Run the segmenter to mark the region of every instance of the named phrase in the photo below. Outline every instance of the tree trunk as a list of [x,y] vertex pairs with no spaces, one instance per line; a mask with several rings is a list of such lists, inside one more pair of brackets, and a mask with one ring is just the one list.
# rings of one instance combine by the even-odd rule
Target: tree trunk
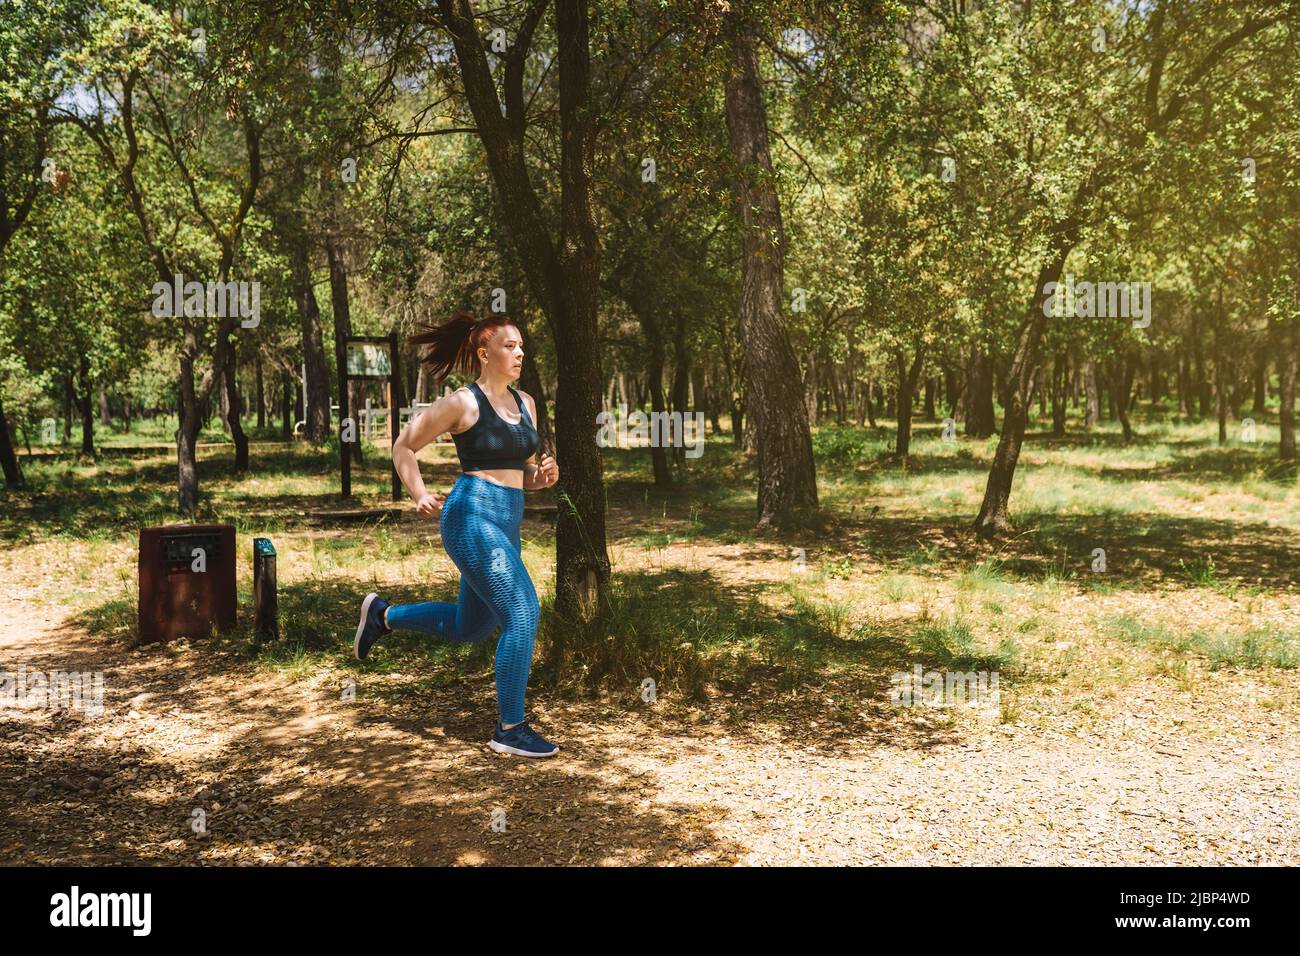
[[672,454],[674,466],[681,476],[686,464],[685,431],[691,413],[688,407],[690,364],[686,343],[687,320],[683,311],[674,309],[673,314],[674,367],[671,390],[669,398],[672,412],[680,412],[682,423],[682,434],[674,436]]
[[[193,353],[183,346],[179,361],[180,378],[179,385],[180,396],[178,414],[178,427],[176,436],[178,452],[178,510],[183,515],[194,517],[198,507],[199,497],[197,466],[197,442],[206,409],[200,406],[195,390]],[[187,345],[191,337],[187,331]]]
[[1268,354],[1262,350],[1257,358],[1253,382],[1254,388],[1252,407],[1254,413],[1257,417],[1262,415],[1266,409],[1267,399],[1268,367]]
[[235,468],[237,472],[246,472],[249,467],[249,444],[247,436],[242,427],[241,412],[241,398],[236,385],[237,371],[237,362],[236,343],[231,340],[224,375],[224,387],[226,399],[226,423],[235,447]]
[[[657,323],[652,322],[651,327],[656,329],[652,340],[647,342],[647,375],[651,396],[652,422],[667,410],[665,396],[662,383],[664,360],[664,351],[662,339],[657,330]],[[672,483],[666,454],[661,442],[651,441],[651,452],[654,482],[657,487],[669,487]]]
[[967,400],[968,406],[965,429],[965,435],[974,438],[988,438],[996,431],[996,424],[993,399],[994,388],[992,364],[986,352],[981,348],[977,348],[972,352],[967,377]]
[[108,397],[104,383],[101,381],[98,385],[98,398],[100,421],[101,426],[107,428],[111,425],[111,421]]
[[1227,443],[1227,422],[1229,402],[1227,373],[1221,334],[1225,320],[1223,285],[1219,284],[1217,292],[1215,320],[1213,330],[1214,370],[1218,426],[1218,439],[1220,446]]
[[1100,396],[1097,383],[1096,364],[1093,360],[1089,359],[1083,363],[1083,377],[1086,396],[1084,420],[1084,430],[1092,429],[1100,420]]
[[218,398],[217,408],[218,420],[225,434],[230,434],[229,413],[229,405],[230,397],[229,392],[225,385],[224,376],[222,382],[217,392]]
[[[596,318],[599,276],[600,245],[591,203],[592,155],[596,117],[591,109],[588,4],[583,0],[554,0],[560,141],[558,229],[549,228],[543,207],[531,184],[525,160],[523,71],[532,33],[546,6],[531,7],[512,43],[502,79],[503,106],[470,0],[437,0],[445,25],[451,34],[466,100],[472,113],[510,239],[557,344],[556,456],[562,475],[557,491],[555,614],[562,622],[583,624],[607,618],[610,564],[606,544],[606,498],[595,421],[600,408],[602,377]],[[560,628],[551,652],[563,657],[566,634]]]
[[327,440],[329,433],[330,414],[328,397],[329,393],[321,320],[311,278],[309,240],[305,233],[295,229],[290,237],[290,259],[295,296],[301,329],[303,352],[306,368],[306,381],[304,437],[310,442],[319,444]]
[[282,390],[283,394],[282,403],[282,438],[285,442],[292,440],[293,418],[293,400],[292,377],[287,371],[283,377]]
[[783,276],[784,238],[778,197],[773,186],[767,122],[754,38],[747,27],[732,13],[732,63],[725,85],[725,110],[731,151],[738,167],[735,187],[743,233],[740,327],[745,349],[750,413],[758,451],[758,526],[797,522],[818,506],[811,436],[797,360],[789,342],[783,318]]
[[1213,391],[1206,365],[1199,321],[1195,321],[1193,325],[1193,351],[1195,370],[1195,378],[1199,417],[1204,418],[1208,415]]
[[958,383],[958,377],[956,369],[946,364],[942,366],[943,376],[944,407],[946,411],[946,417],[955,419],[961,390]]
[[1227,443],[1227,423],[1229,402],[1224,377],[1223,361],[1221,356],[1216,356],[1215,364],[1216,392],[1216,407],[1218,431],[1218,442],[1221,446]]
[[1069,368],[1067,358],[1064,353],[1058,353],[1055,358],[1052,379],[1051,395],[1052,405],[1052,436],[1058,438],[1064,437],[1066,420],[1066,394],[1069,378]]
[[814,426],[818,424],[819,404],[819,375],[820,369],[816,350],[812,349],[807,352],[806,374],[802,377],[804,382],[803,391],[805,404],[810,425]]
[[539,449],[555,457],[555,440],[548,408],[549,395],[542,382],[536,363],[531,332],[525,325],[519,325],[525,354],[521,378],[521,383],[526,391],[535,399],[538,420],[533,423],[539,434]]
[[1026,400],[1040,340],[1047,320],[1042,306],[1049,298],[1045,286],[1058,281],[1069,249],[1067,244],[1058,247],[1040,270],[1024,327],[1020,336],[1005,390],[1006,400],[1003,429],[990,471],[983,502],[974,527],[982,537],[989,538],[1010,529],[1008,510],[1009,496],[1026,426]]
[[0,400],[0,465],[3,469],[6,487],[10,489],[16,489],[24,487],[25,483],[16,455],[11,438],[9,425],[6,418],[2,402]]
[[1112,361],[1105,376],[1112,409],[1121,426],[1125,442],[1132,441],[1133,433],[1128,413],[1133,378],[1135,373],[1133,362],[1126,358],[1119,358]]
[[1178,351],[1177,364],[1176,384],[1179,416],[1186,418],[1190,416],[1190,388],[1188,364],[1185,349],[1180,347]]
[[71,440],[71,425],[74,401],[73,373],[69,372],[64,375],[63,413],[63,441],[65,445]]
[[896,453],[900,458],[909,455],[912,419],[912,410],[917,382],[922,363],[924,348],[918,341],[910,369],[907,365],[905,353],[900,349],[894,352],[895,368],[898,382],[897,397],[897,424]]
[[79,376],[80,384],[80,392],[78,396],[78,404],[81,420],[82,432],[81,453],[91,457],[95,457],[94,438],[94,421],[92,407],[92,388],[89,378],[89,362],[83,353],[80,360]]
[[[342,387],[343,375],[346,365],[346,338],[353,334],[347,283],[347,274],[338,238],[332,230],[325,233],[324,241],[328,266],[333,317],[336,360],[340,385],[339,437],[342,441],[341,421],[347,417],[355,417],[357,412],[352,393],[352,383],[348,384],[346,396]],[[362,443],[359,439],[350,443],[349,453],[353,462],[358,464],[362,462]]]
[[847,411],[848,391],[845,381],[846,376],[843,368],[836,364],[832,364],[830,374],[831,395],[835,408],[835,417],[836,425],[842,427],[847,423]]
[[702,413],[707,420],[711,415],[705,367],[702,363],[696,362],[692,367],[690,376],[692,396],[691,409],[693,413]]
[[259,350],[255,362],[255,380],[257,427],[260,431],[266,427],[266,413],[265,388],[262,357]]
[[1295,328],[1283,331],[1282,340],[1283,346],[1278,359],[1280,383],[1279,395],[1280,403],[1279,423],[1280,427],[1280,459],[1285,462],[1297,462],[1296,428],[1296,412],[1295,408],[1298,355],[1297,341],[1299,337]]

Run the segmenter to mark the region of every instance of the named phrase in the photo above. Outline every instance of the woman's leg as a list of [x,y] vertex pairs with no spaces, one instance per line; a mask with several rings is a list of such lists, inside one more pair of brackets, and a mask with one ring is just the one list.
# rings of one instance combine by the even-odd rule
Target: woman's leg
[[523,491],[499,486],[480,478],[460,478],[443,507],[441,526],[444,547],[461,572],[461,599],[458,605],[437,602],[389,608],[388,621],[390,628],[409,627],[420,621],[430,626],[414,628],[429,633],[473,635],[484,627],[489,634],[494,623],[502,627],[496,653],[496,681],[501,724],[517,724],[524,720],[524,702],[540,611],[537,595],[521,556],[520,526],[523,512]]
[[410,630],[435,635],[453,642],[476,643],[488,638],[498,623],[491,609],[462,575],[457,603],[441,602],[426,602],[389,606],[385,623],[393,630]]
[[523,722],[525,693],[540,613],[536,592],[521,557],[519,530],[523,513],[523,491],[504,487],[473,477],[463,483],[465,493],[450,513],[444,508],[443,538],[449,554],[461,570],[463,581],[468,581],[502,627],[496,651],[496,680],[500,720],[503,726]]
[[530,671],[536,631],[540,615],[538,598],[519,551],[508,533],[492,521],[487,523],[456,563],[461,567],[463,580],[467,580],[502,626],[496,652],[496,681],[500,720],[503,726],[523,722],[526,685]]

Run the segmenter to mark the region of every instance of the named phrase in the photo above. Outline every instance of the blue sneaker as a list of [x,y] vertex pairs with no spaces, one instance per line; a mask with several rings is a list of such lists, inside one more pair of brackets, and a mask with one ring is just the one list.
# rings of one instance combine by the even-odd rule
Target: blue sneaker
[[507,730],[503,729],[502,724],[498,720],[489,746],[496,752],[536,758],[550,757],[559,752],[559,747],[547,740],[531,728],[526,721]]
[[383,636],[392,630],[384,623],[384,613],[390,604],[372,592],[366,596],[362,605],[360,620],[354,641],[354,655],[359,660],[366,660],[374,644]]

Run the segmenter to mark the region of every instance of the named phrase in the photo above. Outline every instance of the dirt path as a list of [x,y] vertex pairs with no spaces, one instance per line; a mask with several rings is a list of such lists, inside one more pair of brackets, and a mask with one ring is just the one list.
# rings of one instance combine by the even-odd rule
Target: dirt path
[[[494,703],[491,686],[476,679],[431,689],[417,700],[382,695],[367,675],[346,701],[343,672],[298,680],[207,655],[190,643],[128,651],[88,635],[30,593],[12,590],[0,597],[0,670],[104,670],[104,712],[0,710],[0,863],[666,864],[1294,864],[1299,861],[1300,753],[1288,708],[1258,707],[1246,700],[1250,676],[1224,673],[1221,687],[1193,696],[1152,680],[1094,714],[1084,735],[989,719],[863,715],[858,726],[814,719],[783,726],[745,721],[747,703],[721,700],[704,712],[665,701],[574,705],[531,697],[538,724],[564,748],[554,761],[527,761],[495,755],[483,744]],[[204,813],[206,834],[196,833],[195,810]]]

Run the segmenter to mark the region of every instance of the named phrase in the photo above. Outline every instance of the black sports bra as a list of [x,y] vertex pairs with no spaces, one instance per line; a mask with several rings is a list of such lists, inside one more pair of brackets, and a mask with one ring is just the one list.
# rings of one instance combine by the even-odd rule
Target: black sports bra
[[465,431],[453,436],[463,472],[497,469],[523,470],[526,459],[534,453],[538,445],[538,435],[520,395],[513,389],[509,389],[520,408],[521,420],[516,425],[502,419],[475,381],[468,386],[479,406],[479,416],[475,424]]

